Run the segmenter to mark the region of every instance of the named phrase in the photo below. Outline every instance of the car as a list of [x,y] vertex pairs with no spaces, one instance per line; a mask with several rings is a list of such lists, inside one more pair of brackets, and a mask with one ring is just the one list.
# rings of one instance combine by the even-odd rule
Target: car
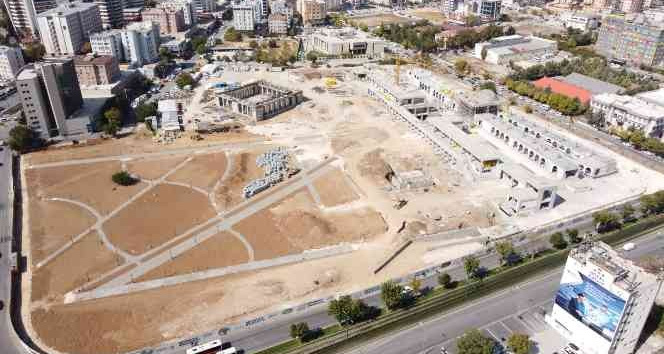
[[622,248],[623,248],[624,251],[630,251],[635,249],[636,247],[636,246],[633,242],[629,242],[629,243],[624,244]]

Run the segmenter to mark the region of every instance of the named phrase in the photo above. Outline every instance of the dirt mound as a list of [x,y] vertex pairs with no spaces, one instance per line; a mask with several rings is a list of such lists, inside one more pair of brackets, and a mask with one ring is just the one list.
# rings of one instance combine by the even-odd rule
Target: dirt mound
[[424,222],[420,221],[412,221],[407,223],[406,230],[405,230],[407,235],[417,235],[426,233],[428,229],[427,225]]

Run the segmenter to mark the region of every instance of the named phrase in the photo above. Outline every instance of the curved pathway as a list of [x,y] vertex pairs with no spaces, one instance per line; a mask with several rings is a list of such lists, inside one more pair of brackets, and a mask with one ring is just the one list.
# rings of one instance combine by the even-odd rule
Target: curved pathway
[[251,262],[255,260],[254,250],[252,246],[242,234],[231,228],[230,227],[227,231],[230,233],[241,242],[243,243],[248,253],[249,258],[247,262]]

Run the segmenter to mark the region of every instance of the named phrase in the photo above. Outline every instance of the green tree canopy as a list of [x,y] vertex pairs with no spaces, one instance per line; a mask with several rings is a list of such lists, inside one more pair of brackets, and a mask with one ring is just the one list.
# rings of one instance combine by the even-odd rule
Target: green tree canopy
[[156,116],[157,114],[157,106],[156,102],[152,102],[154,103],[145,103],[140,105],[136,107],[134,111],[138,122],[144,122],[146,118],[152,116]]
[[40,140],[35,132],[31,129],[25,125],[19,124],[10,130],[8,144],[10,148],[14,150],[22,153],[30,149],[40,145]]
[[121,172],[114,173],[112,176],[112,181],[117,184],[123,186],[128,186],[136,184],[138,180],[130,175],[127,171],[119,171]]
[[177,76],[175,81],[177,85],[179,88],[183,88],[187,86],[193,86],[195,82],[193,78],[189,73],[183,72]]
[[26,45],[23,49],[23,56],[26,63],[36,62],[42,60],[44,56],[46,51],[44,46],[40,42],[31,43]]
[[438,283],[445,288],[450,288],[452,284],[452,280],[451,276],[447,273],[443,273],[438,276]]
[[567,241],[566,241],[562,232],[556,232],[550,236],[549,241],[553,247],[554,247],[558,249],[563,249],[567,247]]
[[532,347],[532,342],[527,334],[512,333],[508,338],[507,343],[507,347],[515,354],[529,354]]
[[466,331],[457,341],[458,354],[493,354],[496,343],[493,339],[483,336],[481,332],[476,329]]
[[224,36],[224,41],[229,42],[237,42],[242,41],[242,34],[235,29],[234,27],[230,27],[225,31]]
[[381,298],[386,307],[390,310],[394,310],[402,306],[403,300],[403,290],[404,290],[402,286],[392,281],[387,281],[381,285]]
[[464,257],[464,269],[468,278],[470,279],[474,278],[478,275],[478,271],[480,268],[480,262],[478,258],[472,255],[471,255]]

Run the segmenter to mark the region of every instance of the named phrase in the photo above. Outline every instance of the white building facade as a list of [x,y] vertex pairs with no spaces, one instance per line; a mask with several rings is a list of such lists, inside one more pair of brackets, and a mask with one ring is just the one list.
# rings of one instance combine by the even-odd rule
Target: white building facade
[[14,47],[0,46],[0,79],[7,80],[13,80],[16,76],[19,71],[24,65],[24,61],[21,50],[20,48]]
[[168,1],[161,2],[158,7],[167,9],[175,11],[182,10],[185,24],[187,28],[191,28],[192,26],[196,24],[197,20],[196,12],[196,8],[192,0],[166,0]]
[[233,26],[236,30],[241,31],[254,31],[256,21],[255,20],[256,11],[253,5],[249,3],[243,3],[237,4],[232,6],[233,14]]
[[580,13],[572,12],[568,12],[561,15],[561,19],[563,23],[564,27],[569,28],[570,27],[582,31],[586,31],[593,30],[598,28],[601,17],[599,15],[593,14]]
[[102,25],[100,16],[97,5],[93,3],[85,3],[75,2],[62,4],[55,8],[44,12],[38,15],[37,19],[41,39],[47,54],[51,56],[72,55],[80,53],[83,43],[88,40],[91,33],[102,31]]
[[590,105],[593,112],[599,113],[603,114],[606,124],[623,129],[632,129],[641,130],[648,137],[660,139],[664,139],[664,106],[646,100],[638,96],[634,97],[614,94],[610,93],[606,93],[593,96]]
[[321,52],[331,56],[345,56],[360,57],[383,58],[386,42],[381,39],[349,27],[339,29],[333,28],[323,28],[316,31],[309,35],[306,42],[306,51],[313,50]]
[[159,26],[153,22],[141,22],[134,23],[126,27],[122,32],[122,43],[124,54],[124,59],[133,66],[140,66],[144,64],[156,62],[159,58],[159,47],[160,43]]
[[530,60],[536,58],[544,58],[556,55],[558,51],[557,42],[555,41],[532,36],[526,37],[519,35],[497,37],[488,41],[475,44],[474,54],[476,58],[481,59],[493,64],[501,65],[505,65],[512,61]]
[[110,55],[116,57],[120,61],[125,61],[122,40],[122,30],[109,30],[103,32],[95,33],[90,36],[90,40],[92,52],[99,55]]

